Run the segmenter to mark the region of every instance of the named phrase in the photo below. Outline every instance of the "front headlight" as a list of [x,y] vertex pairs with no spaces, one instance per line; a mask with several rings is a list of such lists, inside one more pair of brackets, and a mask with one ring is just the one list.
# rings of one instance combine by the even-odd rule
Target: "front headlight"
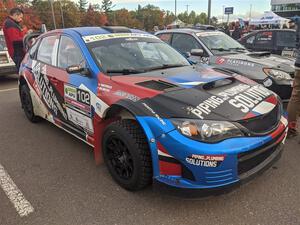
[[291,76],[287,73],[283,71],[275,69],[265,68],[263,70],[266,75],[270,76],[275,79],[278,80],[292,80]]
[[229,122],[223,121],[215,121],[201,120],[179,119],[171,119],[172,123],[177,129],[179,131],[184,135],[188,137],[199,141],[213,143],[221,141],[230,138],[235,137],[239,137],[244,136],[240,129],[233,124]]

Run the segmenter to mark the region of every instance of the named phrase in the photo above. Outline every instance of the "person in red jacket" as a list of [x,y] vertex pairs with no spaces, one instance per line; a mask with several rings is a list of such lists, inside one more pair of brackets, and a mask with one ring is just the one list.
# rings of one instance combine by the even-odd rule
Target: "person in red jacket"
[[26,27],[21,27],[21,22],[23,21],[23,17],[24,13],[22,9],[18,8],[12,8],[10,11],[10,15],[8,16],[4,22],[3,27],[3,31],[7,46],[9,54],[15,63],[17,70],[19,70],[20,65],[23,58],[25,54],[23,46],[23,37],[26,35],[28,31]]

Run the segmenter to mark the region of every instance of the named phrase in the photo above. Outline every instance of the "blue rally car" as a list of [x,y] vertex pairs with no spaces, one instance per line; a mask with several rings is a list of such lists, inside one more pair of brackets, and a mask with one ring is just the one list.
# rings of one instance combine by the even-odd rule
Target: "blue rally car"
[[287,123],[279,97],[271,91],[239,75],[232,76],[206,66],[193,66],[178,52],[158,38],[144,32],[123,27],[87,27],[51,31],[40,35],[28,51],[21,65],[19,81],[20,98],[26,117],[33,122],[39,122],[42,117],[93,147],[97,164],[104,161],[114,180],[124,188],[132,191],[142,189],[155,181],[162,184],[183,189],[212,190],[235,184],[252,177],[270,166],[280,157],[287,130]]

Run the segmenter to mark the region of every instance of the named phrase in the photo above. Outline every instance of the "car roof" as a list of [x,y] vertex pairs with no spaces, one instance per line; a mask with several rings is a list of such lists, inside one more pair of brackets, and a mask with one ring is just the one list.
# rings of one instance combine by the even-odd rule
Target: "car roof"
[[81,27],[69,28],[57,30],[49,31],[52,32],[58,32],[62,33],[71,34],[74,32],[78,33],[81,36],[97,35],[101,34],[120,33],[147,33],[147,32],[135,29],[131,29],[126,27],[116,26],[108,26],[106,27]]
[[214,33],[216,32],[223,33],[217,30],[202,30],[190,28],[178,28],[176,29],[171,29],[160,31],[159,31],[155,34],[168,33],[185,33],[189,34],[204,33]]
[[295,30],[291,29],[263,29],[261,30],[254,30],[246,34],[243,38],[244,38],[257,33],[260,32],[269,32],[276,31],[285,32],[283,31],[292,32],[296,32]]

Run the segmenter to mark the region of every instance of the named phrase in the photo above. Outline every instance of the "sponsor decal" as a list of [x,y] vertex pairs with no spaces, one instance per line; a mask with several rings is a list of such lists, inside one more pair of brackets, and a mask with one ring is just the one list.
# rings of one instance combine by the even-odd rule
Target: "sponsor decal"
[[116,91],[114,94],[123,98],[129,99],[130,100],[134,102],[136,102],[140,100],[140,99],[139,97],[134,95],[127,92],[126,92],[119,90],[120,91]]
[[158,39],[156,36],[148,34],[136,33],[112,33],[110,34],[102,34],[94,35],[84,36],[83,39],[85,43],[89,43],[93,42],[106,40],[120,38],[125,38],[129,40],[131,39],[129,38],[147,38]]
[[153,110],[150,106],[145,103],[142,103],[145,107],[146,108],[159,120],[162,125],[166,125],[165,121]]
[[58,117],[59,113],[67,120],[67,116],[61,105],[58,100],[58,98],[53,87],[46,74],[47,74],[47,66],[45,65],[41,66],[41,63],[36,62],[38,61],[33,61],[32,64],[32,71],[35,79],[35,83],[34,86],[37,90],[37,93],[42,95],[42,100],[43,98],[44,102],[51,111],[51,113]]
[[272,94],[272,93],[262,86],[260,85],[254,86],[252,87],[245,84],[241,84],[232,88],[231,88],[212,96],[195,107],[187,107],[187,111],[193,114],[201,119],[204,119],[205,115],[209,115],[214,109],[216,109],[225,102],[227,102],[232,106],[236,108],[241,110],[242,113],[247,113],[256,106],[264,99]]
[[194,154],[186,158],[186,162],[192,165],[196,166],[214,168],[220,166],[220,165],[225,159],[225,155],[198,155]]
[[223,57],[218,57],[216,60],[216,64],[221,65],[225,63],[226,59],[222,58]]
[[234,66],[242,66],[240,65],[244,66],[253,67],[256,65],[254,63],[247,61],[232,59],[227,59],[226,63]]
[[66,109],[68,117],[69,118],[67,119],[76,125],[82,128],[90,133],[94,133],[92,120],[91,118],[76,111],[72,109],[67,107]]
[[103,84],[102,83],[98,85],[98,87],[100,91],[109,92],[111,91],[112,87],[111,85]]
[[79,89],[73,86],[65,84],[64,87],[64,91],[65,103],[66,103],[68,107],[74,108],[76,109],[84,112],[90,114],[91,110],[91,99],[90,94],[89,92],[85,90]]

